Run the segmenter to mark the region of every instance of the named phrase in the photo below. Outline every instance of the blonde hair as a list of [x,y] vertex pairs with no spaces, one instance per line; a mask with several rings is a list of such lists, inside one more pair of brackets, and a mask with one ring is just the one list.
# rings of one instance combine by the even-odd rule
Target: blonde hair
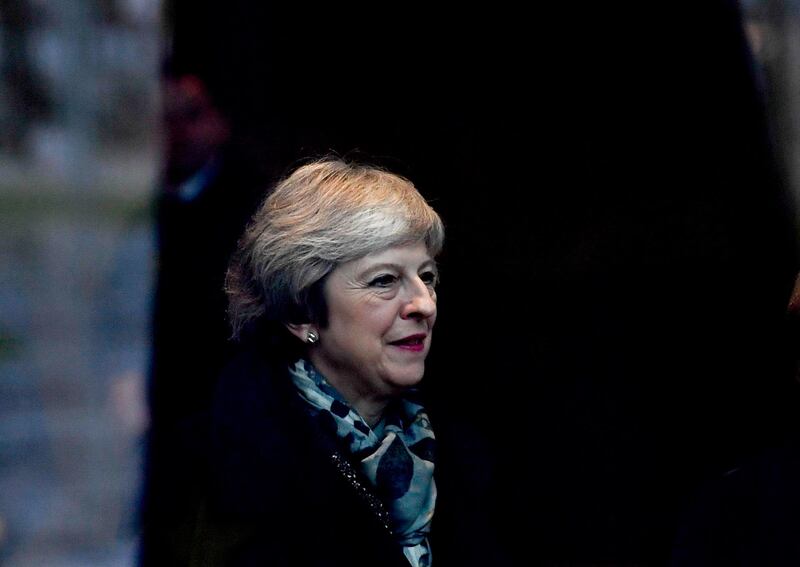
[[344,162],[339,159],[324,159],[300,167],[275,187],[256,213],[240,241],[227,274],[226,289],[229,300],[229,315],[234,337],[238,337],[244,327],[259,319],[281,322],[305,322],[325,314],[314,313],[314,306],[309,304],[309,294],[313,286],[324,279],[337,265],[392,246],[423,241],[432,257],[436,256],[443,246],[444,232],[442,221],[408,179],[372,166]]

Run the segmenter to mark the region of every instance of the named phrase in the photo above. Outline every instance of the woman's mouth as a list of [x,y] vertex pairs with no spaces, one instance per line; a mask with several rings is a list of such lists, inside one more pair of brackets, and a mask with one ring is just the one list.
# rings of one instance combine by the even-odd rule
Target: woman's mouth
[[426,334],[416,334],[388,343],[393,346],[414,352],[424,351]]

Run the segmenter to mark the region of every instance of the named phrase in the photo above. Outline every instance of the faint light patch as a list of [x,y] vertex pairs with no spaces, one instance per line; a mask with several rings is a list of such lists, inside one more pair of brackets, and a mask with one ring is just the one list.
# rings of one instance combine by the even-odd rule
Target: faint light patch
[[108,405],[115,422],[121,426],[125,434],[132,436],[143,435],[149,423],[149,414],[146,401],[146,378],[143,373],[135,370],[130,370],[112,378],[110,383]]

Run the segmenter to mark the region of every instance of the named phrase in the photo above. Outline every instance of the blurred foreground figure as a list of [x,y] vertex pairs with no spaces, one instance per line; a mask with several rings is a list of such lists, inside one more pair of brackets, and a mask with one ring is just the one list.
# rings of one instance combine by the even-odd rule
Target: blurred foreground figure
[[[171,490],[175,465],[185,459],[186,451],[205,443],[203,416],[208,414],[212,394],[219,372],[231,353],[230,331],[226,321],[226,301],[223,288],[226,268],[238,237],[255,207],[259,194],[245,167],[238,163],[230,145],[230,125],[220,109],[215,105],[205,84],[194,75],[167,76],[164,83],[164,125],[166,157],[162,184],[157,197],[158,267],[153,319],[153,349],[149,388],[151,427],[148,444],[143,515],[145,555],[164,544],[150,530],[158,524],[162,512],[163,490]],[[191,418],[193,435],[182,438],[182,447],[173,443],[175,429],[185,427],[186,420]]]
[[159,264],[153,328],[154,336],[150,398],[155,430],[164,421],[175,421],[203,407],[229,351],[223,286],[226,266],[247,217],[249,204],[242,198],[243,180],[236,177],[226,151],[229,134],[229,124],[213,103],[203,83],[192,75],[165,80],[164,119],[166,159],[163,184],[157,202],[157,219]]

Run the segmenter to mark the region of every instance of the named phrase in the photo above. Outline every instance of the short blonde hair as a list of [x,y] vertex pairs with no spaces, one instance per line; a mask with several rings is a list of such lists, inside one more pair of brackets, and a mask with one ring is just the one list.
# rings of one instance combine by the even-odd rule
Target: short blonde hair
[[261,319],[277,322],[306,322],[318,315],[309,303],[309,292],[338,265],[393,246],[423,241],[432,257],[442,250],[444,235],[443,222],[408,179],[372,166],[350,163],[337,159],[324,159],[300,167],[275,187],[256,213],[240,241],[227,274],[226,289],[229,299],[229,317],[235,338],[247,325]]

